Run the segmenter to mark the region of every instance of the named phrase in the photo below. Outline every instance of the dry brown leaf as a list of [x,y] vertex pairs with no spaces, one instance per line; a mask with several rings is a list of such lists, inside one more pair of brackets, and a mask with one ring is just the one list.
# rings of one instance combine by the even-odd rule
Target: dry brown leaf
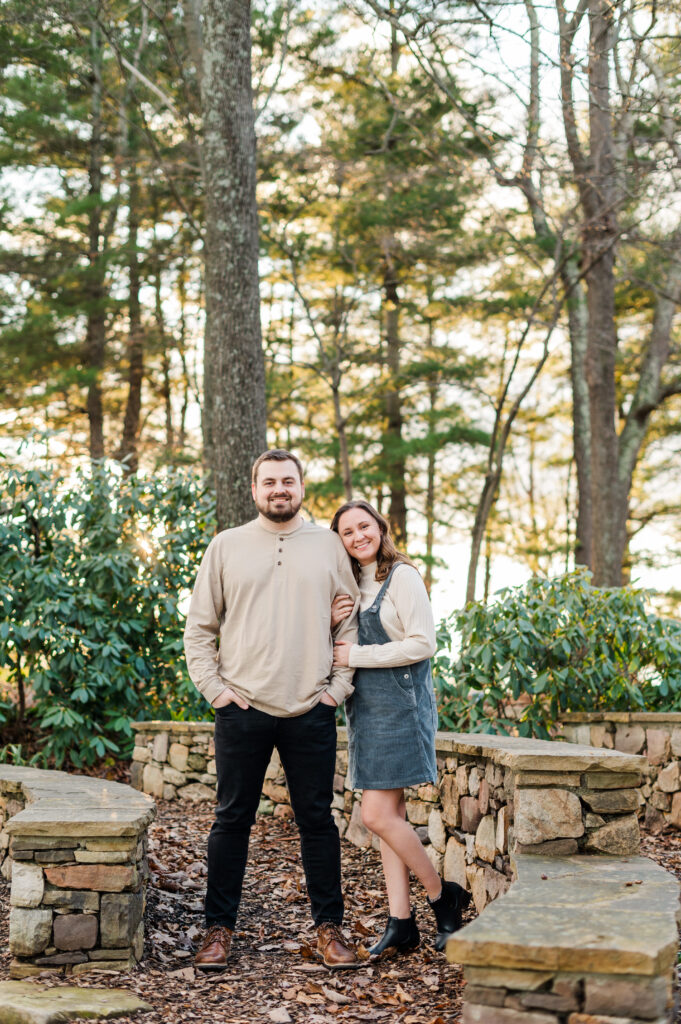
[[365,926],[362,921],[356,922],[354,927],[355,931],[365,936],[369,936],[374,934],[374,929]]
[[307,1005],[317,1005],[324,1002],[323,996],[316,994],[308,994],[302,991],[298,991],[296,998],[296,1001]]
[[397,997],[401,1003],[411,1003],[414,1001],[413,997],[408,993],[398,984],[395,993]]
[[322,993],[332,1002],[338,1004],[348,1004],[353,1002],[353,999],[341,992],[339,992],[326,986],[322,986]]
[[195,980],[195,971],[193,967],[188,967],[169,972],[169,977],[175,978],[191,982]]
[[308,981],[305,985],[305,989],[308,993],[313,994],[323,994],[324,990],[323,986],[312,981]]
[[267,1012],[267,1018],[275,1024],[289,1024],[292,1019],[285,1007],[277,1007]]

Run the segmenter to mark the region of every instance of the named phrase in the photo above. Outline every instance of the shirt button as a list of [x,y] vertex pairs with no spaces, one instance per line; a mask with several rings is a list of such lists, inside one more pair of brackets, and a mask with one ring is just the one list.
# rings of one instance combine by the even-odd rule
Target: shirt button
[[281,561],[278,561],[277,564],[278,565],[280,566],[282,563]]
[[281,548],[278,549],[279,553],[280,553],[284,550]]

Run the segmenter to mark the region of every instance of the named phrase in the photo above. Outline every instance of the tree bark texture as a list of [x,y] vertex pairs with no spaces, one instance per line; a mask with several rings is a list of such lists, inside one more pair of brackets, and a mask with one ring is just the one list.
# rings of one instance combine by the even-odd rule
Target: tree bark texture
[[[589,29],[588,81],[589,85],[588,150],[583,149],[577,130],[573,93],[573,57],[571,48],[578,25],[576,15],[569,22],[559,0],[558,11],[561,24],[561,93],[565,136],[579,194],[583,219],[581,257],[585,283],[587,324],[585,361],[589,398],[588,405],[591,483],[592,563],[595,584],[603,586],[621,586],[628,506],[628,489],[622,489],[619,471],[619,444],[617,432],[615,367],[618,343],[615,316],[615,274],[614,269],[618,206],[610,86],[613,39],[612,10],[604,0],[589,0],[587,10]],[[573,384],[580,385],[579,367],[573,367]],[[584,414],[578,400],[575,411]],[[586,427],[582,416],[581,429]]]
[[[424,577],[424,581],[428,594],[430,595],[433,583],[433,560],[434,542],[436,453],[430,446],[427,457],[426,490],[425,510],[426,522],[426,565]],[[428,389],[429,394],[430,430],[434,428],[438,391],[437,381],[430,381]],[[432,346],[433,328],[433,322],[429,321],[429,342]]]
[[103,255],[101,251],[101,233],[102,207],[101,203],[103,142],[102,137],[102,63],[100,31],[93,22],[90,32],[92,80],[91,115],[91,134],[89,146],[89,165],[88,170],[89,194],[95,201],[90,209],[88,224],[88,266],[86,286],[88,306],[85,346],[85,362],[89,378],[86,404],[89,426],[89,448],[91,460],[104,458],[104,422],[101,377],[103,369],[106,338],[105,299]]
[[237,526],[254,516],[249,483],[252,462],[266,446],[266,411],[264,361],[261,343],[258,268],[258,224],[256,202],[256,148],[251,73],[250,0],[203,0],[203,55],[201,85],[203,124],[203,168],[206,196],[205,271],[206,309],[203,428],[206,457],[217,497],[218,529]]
[[[625,190],[624,160],[628,159],[626,139],[616,140],[610,92],[614,48],[613,7],[603,0],[589,0],[587,11],[589,26],[589,115],[588,150],[583,149],[577,131],[572,86],[574,60],[571,49],[579,21],[575,14],[569,21],[560,0],[557,5],[561,31],[561,93],[566,141],[579,192],[583,221],[581,258],[586,290],[587,337],[585,362],[589,396],[587,424],[578,363],[583,347],[580,340],[581,323],[571,332],[575,405],[575,455],[579,475],[582,462],[590,461],[593,569],[596,586],[620,586],[625,582],[623,572],[627,548],[627,524],[633,476],[652,412],[672,393],[678,393],[678,386],[666,391],[661,379],[669,357],[673,316],[681,296],[680,230],[670,236],[649,337],[644,343],[635,394],[620,433],[617,428],[616,366],[618,342],[615,315],[617,212],[628,197]],[[586,526],[578,521],[578,545],[587,534]],[[589,451],[576,443],[579,437],[589,438]],[[571,318],[583,316],[575,304],[569,311]],[[583,491],[580,478],[580,518],[582,513]]]
[[140,268],[138,256],[139,211],[140,197],[139,181],[136,169],[133,162],[129,172],[128,221],[128,261],[129,295],[128,303],[129,325],[127,346],[128,366],[128,390],[120,448],[117,454],[117,458],[125,461],[125,469],[127,473],[136,473],[138,466],[138,449],[144,368],[144,337],[141,318],[140,291]]
[[498,494],[501,477],[501,462],[493,464],[492,459],[485,477],[481,494],[478,501],[471,539],[471,548],[467,578],[466,595],[466,603],[474,601],[476,589],[477,573],[483,541],[491,512]]
[[391,254],[386,252],[384,270],[385,323],[386,329],[386,366],[388,374],[388,386],[384,400],[386,424],[383,440],[384,464],[390,490],[390,500],[388,518],[393,537],[398,547],[406,547],[407,541],[406,508],[406,488],[405,481],[406,469],[402,433],[403,420],[399,384],[400,361],[399,306],[398,281]]
[[[164,404],[166,440],[165,444],[167,456],[171,458],[175,445],[175,436],[173,423],[172,394],[170,371],[171,366],[170,357],[171,345],[166,328],[163,310],[161,287],[162,283],[160,261],[157,256],[154,287],[155,291],[155,316],[161,352],[162,366],[162,379],[161,392]],[[185,402],[186,400],[186,382],[185,384]]]
[[566,262],[562,277],[567,297],[567,308],[571,358],[570,372],[571,376],[573,434],[573,451],[577,481],[577,510],[574,553],[575,564],[591,568],[593,556],[593,535],[591,477],[591,438],[588,383],[586,373],[586,363],[588,332],[588,317],[584,287],[579,277],[579,267],[576,259],[571,259]]
[[620,586],[622,582],[622,565],[626,541],[628,490],[622,490],[618,472],[618,441],[616,419],[615,367],[617,351],[614,260],[617,229],[612,117],[609,82],[612,46],[612,12],[606,0],[589,0],[589,117],[590,159],[579,184],[585,221],[583,231],[583,250],[589,323],[587,345],[587,373],[591,430],[592,507],[594,536],[593,570],[595,583],[602,586]]
[[333,379],[331,387],[334,413],[334,421],[339,443],[339,458],[345,501],[353,500],[353,491],[352,472],[350,463],[346,425],[346,419],[342,413],[340,389],[340,380]]

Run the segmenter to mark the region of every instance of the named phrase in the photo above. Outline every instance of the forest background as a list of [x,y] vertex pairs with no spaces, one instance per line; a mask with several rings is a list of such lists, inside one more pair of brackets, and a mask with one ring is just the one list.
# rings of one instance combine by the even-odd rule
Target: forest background
[[[37,702],[51,757],[98,756],[117,748],[132,716],[154,707],[198,714],[183,668],[177,625],[198,559],[212,531],[250,516],[246,467],[266,443],[296,450],[308,465],[307,513],[324,523],[345,497],[365,495],[389,518],[398,542],[420,562],[428,589],[486,605],[499,578],[552,577],[584,566],[616,602],[639,600],[625,585],[671,569],[654,605],[664,616],[678,612],[679,498],[681,163],[679,6],[633,0],[476,3],[438,1],[220,4],[209,0],[1,0],[0,259],[3,450],[3,620],[0,641],[14,712]],[[640,606],[626,612],[659,632],[663,648],[635,660],[627,647],[621,697],[629,700],[641,664],[659,669],[678,645],[674,628]],[[593,606],[581,604],[585,577],[578,575],[563,597],[593,621]],[[543,692],[545,665],[533,663],[531,677]],[[501,658],[498,671],[508,681],[511,661]],[[106,708],[92,727],[92,706]]]

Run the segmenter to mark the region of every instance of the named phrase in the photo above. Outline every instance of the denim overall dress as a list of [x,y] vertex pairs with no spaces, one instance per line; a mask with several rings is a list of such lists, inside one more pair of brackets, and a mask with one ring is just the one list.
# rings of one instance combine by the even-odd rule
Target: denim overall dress
[[[354,678],[354,693],[346,705],[350,786],[356,789],[391,789],[438,781],[434,743],[437,724],[437,713],[429,658],[417,663],[390,668],[356,668]],[[384,644],[392,641],[380,622],[380,607],[396,566],[394,564],[369,609],[359,612],[359,645]]]

